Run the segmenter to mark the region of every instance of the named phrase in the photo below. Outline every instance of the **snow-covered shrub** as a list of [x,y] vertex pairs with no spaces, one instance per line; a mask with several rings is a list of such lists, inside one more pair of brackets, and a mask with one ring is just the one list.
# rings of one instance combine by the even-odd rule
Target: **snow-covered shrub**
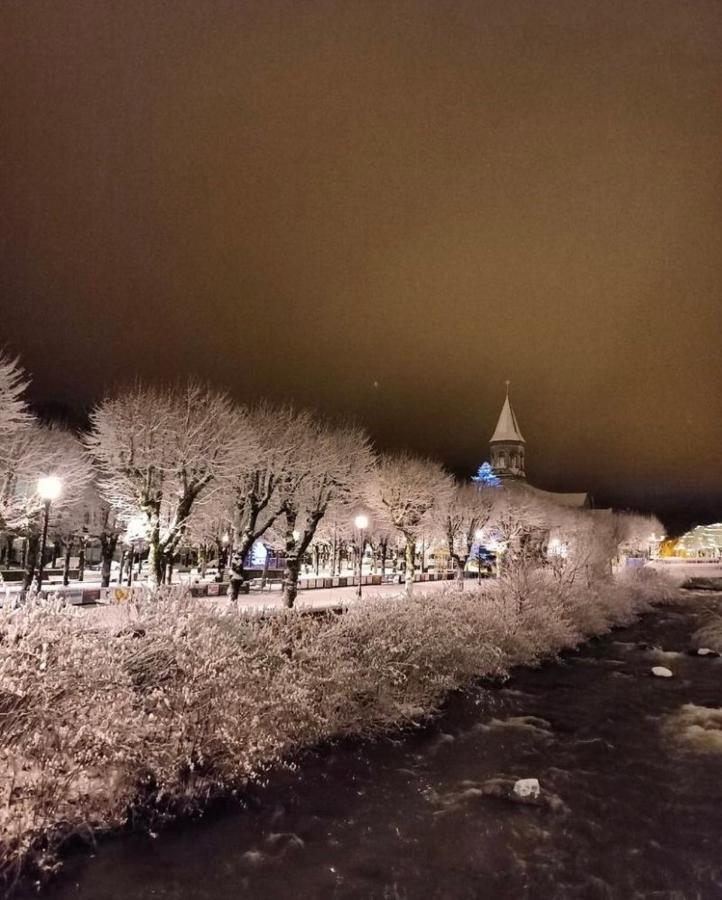
[[295,611],[264,619],[205,607],[178,587],[135,595],[134,603],[98,613],[33,598],[23,607],[0,609],[0,875],[9,878],[24,861],[41,870],[53,868],[57,846],[70,835],[115,828],[138,816],[154,818],[204,803],[208,797],[233,790],[302,747],[345,734],[369,734],[410,722],[437,709],[447,692],[483,676],[502,677],[511,666],[534,663],[628,618],[669,595],[658,577],[641,573],[632,578],[562,592],[550,573],[538,569],[462,591],[455,584],[425,596],[364,600],[341,616],[312,617]]

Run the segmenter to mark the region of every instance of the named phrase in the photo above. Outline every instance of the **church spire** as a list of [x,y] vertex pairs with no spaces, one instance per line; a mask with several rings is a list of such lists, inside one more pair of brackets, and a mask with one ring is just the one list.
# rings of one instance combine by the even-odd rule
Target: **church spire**
[[490,440],[491,459],[493,468],[498,476],[508,478],[525,479],[525,440],[522,435],[509,398],[509,382],[507,379],[505,400],[494,432]]

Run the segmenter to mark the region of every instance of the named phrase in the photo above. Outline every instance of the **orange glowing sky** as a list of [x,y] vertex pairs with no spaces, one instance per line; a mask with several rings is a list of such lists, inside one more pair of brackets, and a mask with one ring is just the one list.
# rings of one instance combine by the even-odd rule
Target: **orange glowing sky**
[[272,0],[65,0],[61,3],[7,0],[0,7],[1,116],[0,167],[0,341],[20,354],[35,378],[34,397],[85,407],[118,379],[175,377],[189,371],[228,387],[242,401],[262,394],[353,416],[364,422],[382,447],[404,446],[438,456],[462,474],[484,459],[507,379],[527,445],[529,478],[544,488],[590,490],[600,502],[660,510],[672,523],[722,517],[722,371],[721,154],[722,6],[717,0],[627,0],[339,2]]

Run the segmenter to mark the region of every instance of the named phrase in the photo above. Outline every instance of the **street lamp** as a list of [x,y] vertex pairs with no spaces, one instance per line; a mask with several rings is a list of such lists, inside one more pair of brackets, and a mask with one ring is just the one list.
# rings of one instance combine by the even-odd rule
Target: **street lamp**
[[38,494],[43,501],[44,507],[44,520],[40,552],[40,558],[38,574],[38,591],[41,590],[43,577],[45,552],[46,548],[50,508],[52,501],[57,499],[60,495],[62,490],[62,482],[57,476],[46,476],[39,478],[37,486]]
[[365,549],[365,532],[368,526],[368,516],[360,514],[355,517],[354,522],[356,528],[359,532],[361,537],[360,544],[358,569],[359,573],[357,588],[357,598],[361,599],[362,593],[362,577],[363,557]]
[[222,548],[219,553],[218,566],[218,575],[217,579],[219,582],[223,582],[226,567],[227,567],[231,555],[230,550],[230,535],[228,531],[223,533],[221,538],[222,544]]

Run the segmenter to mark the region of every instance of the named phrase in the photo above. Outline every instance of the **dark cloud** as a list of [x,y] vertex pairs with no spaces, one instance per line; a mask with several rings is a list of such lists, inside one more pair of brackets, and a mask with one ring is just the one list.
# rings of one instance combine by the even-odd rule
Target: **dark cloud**
[[83,0],[11,0],[0,7],[0,53],[3,138],[0,144],[0,274],[2,335],[34,373],[36,397],[84,406],[107,385],[136,371],[146,377],[172,377],[190,371],[227,385],[242,401],[263,394],[358,417],[384,446],[407,446],[436,454],[462,472],[484,459],[507,377],[529,449],[529,474],[542,487],[591,490],[600,501],[659,509],[674,521],[722,517],[720,315],[722,205],[720,199],[722,8],[717,0],[598,2],[592,0],[312,3],[271,0]]

